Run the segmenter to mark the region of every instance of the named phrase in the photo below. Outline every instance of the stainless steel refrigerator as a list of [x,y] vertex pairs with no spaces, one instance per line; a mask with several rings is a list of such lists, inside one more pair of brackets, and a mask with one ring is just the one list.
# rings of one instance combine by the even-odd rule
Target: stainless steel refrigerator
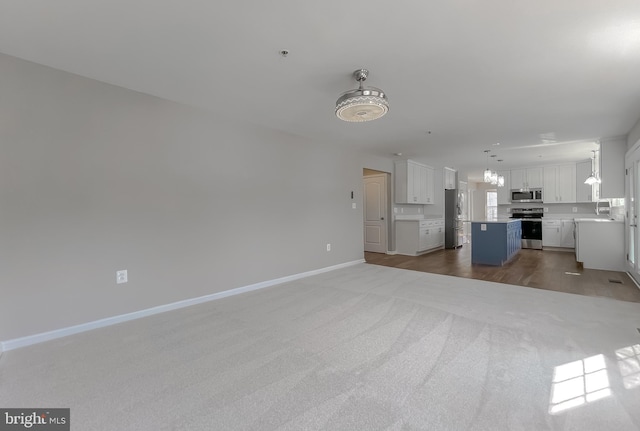
[[451,249],[461,247],[463,244],[464,234],[463,229],[462,208],[463,204],[461,201],[462,197],[458,189],[449,189],[445,191],[445,248]]

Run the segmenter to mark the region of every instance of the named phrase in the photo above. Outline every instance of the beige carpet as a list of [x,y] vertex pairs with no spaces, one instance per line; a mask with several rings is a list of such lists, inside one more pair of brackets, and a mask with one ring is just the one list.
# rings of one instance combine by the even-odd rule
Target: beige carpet
[[640,312],[640,304],[615,301],[362,264],[270,288],[3,353],[0,359],[0,407],[70,407],[72,430],[534,430],[640,430]]

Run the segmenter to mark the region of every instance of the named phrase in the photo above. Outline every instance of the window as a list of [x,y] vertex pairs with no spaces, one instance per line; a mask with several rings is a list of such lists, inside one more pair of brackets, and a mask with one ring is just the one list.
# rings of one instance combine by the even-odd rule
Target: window
[[488,190],[486,193],[486,220],[493,220],[497,219],[497,190]]

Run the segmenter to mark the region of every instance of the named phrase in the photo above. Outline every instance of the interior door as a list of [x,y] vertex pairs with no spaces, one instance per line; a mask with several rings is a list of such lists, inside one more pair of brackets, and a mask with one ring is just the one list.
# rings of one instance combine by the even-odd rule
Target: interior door
[[637,257],[638,243],[638,231],[637,224],[639,195],[640,191],[639,177],[640,167],[640,148],[638,148],[627,157],[625,161],[626,200],[627,206],[625,216],[625,228],[626,264],[628,272],[638,281],[640,281],[640,270]]
[[387,222],[386,218],[387,206],[387,175],[385,174],[366,176],[364,179],[364,250],[368,252],[387,253]]

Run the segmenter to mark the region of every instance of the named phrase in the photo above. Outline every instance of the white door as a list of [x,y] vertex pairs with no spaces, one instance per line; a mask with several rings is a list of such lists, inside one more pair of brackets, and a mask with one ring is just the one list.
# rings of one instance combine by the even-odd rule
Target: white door
[[637,149],[627,157],[625,163],[626,199],[627,205],[625,217],[625,230],[626,262],[627,270],[636,280],[640,280],[640,271],[637,259],[638,241],[638,232],[637,225],[638,207],[640,188],[638,183],[640,166],[640,149]]
[[364,179],[364,250],[370,252],[387,253],[387,222],[386,218],[387,198],[387,174],[367,176]]

